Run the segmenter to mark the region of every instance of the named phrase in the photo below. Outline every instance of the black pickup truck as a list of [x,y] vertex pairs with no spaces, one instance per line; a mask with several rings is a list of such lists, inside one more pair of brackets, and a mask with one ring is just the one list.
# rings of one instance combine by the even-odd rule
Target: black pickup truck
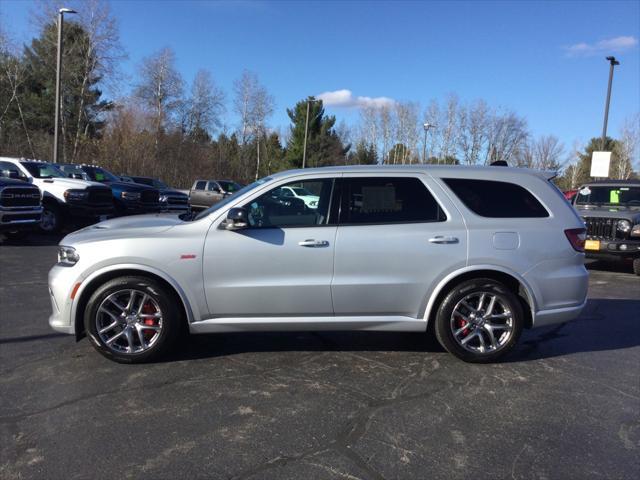
[[0,175],[0,232],[7,237],[17,237],[36,228],[40,223],[42,214],[41,193],[37,186],[18,180],[4,177]]
[[585,245],[585,250],[587,257],[625,260],[631,260],[635,274],[640,275],[640,180],[608,180],[588,183],[581,186],[574,197],[573,204],[585,223],[587,234]]
[[116,215],[130,215],[150,213],[156,213],[160,211],[160,195],[158,189],[144,185],[131,182],[125,182],[115,175],[103,168],[98,166],[81,164],[65,164],[58,167],[71,178],[75,178],[93,181],[102,183],[110,187],[112,192]]

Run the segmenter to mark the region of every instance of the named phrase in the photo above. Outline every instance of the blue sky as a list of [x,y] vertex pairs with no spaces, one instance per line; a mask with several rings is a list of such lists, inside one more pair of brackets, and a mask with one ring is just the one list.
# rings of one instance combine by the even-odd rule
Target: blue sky
[[[188,82],[199,68],[209,68],[218,84],[227,92],[229,109],[233,81],[245,69],[253,70],[275,98],[276,109],[270,123],[274,127],[289,125],[286,110],[305,96],[341,90],[351,90],[353,97],[386,97],[396,100],[418,101],[424,106],[432,99],[444,100],[448,93],[456,93],[463,101],[483,98],[491,105],[512,109],[527,118],[533,135],[554,134],[570,149],[574,140],[585,141],[601,133],[609,66],[604,57],[613,53],[622,63],[616,67],[608,133],[616,135],[624,119],[640,111],[640,1],[492,1],[410,2],[354,1],[350,2],[154,1],[112,0],[112,9],[119,23],[121,40],[129,58],[121,65],[124,72],[133,75],[142,58],[167,45],[175,49],[178,68]],[[36,4],[28,1],[0,0],[0,22],[18,42],[28,41],[35,33],[28,16]],[[328,106],[329,112],[349,121],[357,117],[354,99],[345,106]],[[236,118],[229,112],[225,122],[232,127]]]

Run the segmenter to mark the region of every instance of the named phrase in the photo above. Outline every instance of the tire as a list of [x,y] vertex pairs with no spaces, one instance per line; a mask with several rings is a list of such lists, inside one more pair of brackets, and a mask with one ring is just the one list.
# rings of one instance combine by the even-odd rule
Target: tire
[[[157,360],[167,353],[181,335],[184,317],[179,300],[173,291],[154,279],[142,276],[124,276],[110,280],[101,286],[91,295],[84,313],[85,329],[94,348],[105,357],[120,363],[142,363]],[[131,303],[131,296],[135,297]]]
[[42,219],[40,223],[40,229],[42,232],[51,234],[59,232],[62,226],[62,220],[59,207],[51,203],[45,203],[43,206]]
[[439,342],[447,351],[463,361],[473,363],[489,363],[497,360],[510,352],[517,343],[524,327],[524,315],[521,303],[517,296],[503,284],[492,279],[480,278],[469,280],[454,286],[444,299],[438,309],[435,321],[435,333]]
[[637,258],[633,259],[633,271],[636,275],[640,276],[640,258]]

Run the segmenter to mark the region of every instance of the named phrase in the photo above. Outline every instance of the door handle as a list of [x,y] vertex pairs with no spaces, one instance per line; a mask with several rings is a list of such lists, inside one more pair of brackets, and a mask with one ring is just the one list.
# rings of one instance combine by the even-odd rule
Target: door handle
[[457,237],[447,236],[436,236],[429,239],[429,243],[438,244],[454,244],[459,242],[459,241]]
[[301,241],[297,244],[300,246],[313,248],[324,247],[325,247],[329,246],[329,242],[325,240],[321,240],[307,239],[307,240]]

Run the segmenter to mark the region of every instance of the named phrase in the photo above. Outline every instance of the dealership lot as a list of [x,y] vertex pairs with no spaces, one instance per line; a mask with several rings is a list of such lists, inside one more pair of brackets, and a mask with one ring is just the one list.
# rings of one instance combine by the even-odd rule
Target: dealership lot
[[640,470],[640,384],[640,279],[618,265],[591,264],[590,304],[578,320],[563,325],[526,332],[516,352],[503,363],[486,366],[463,364],[420,335],[391,333],[307,333],[231,334],[191,338],[169,361],[148,365],[121,366],[99,356],[88,344],[51,331],[46,323],[50,308],[45,276],[55,259],[57,238],[33,238],[28,246],[0,245],[0,478],[252,478],[347,478],[351,479],[408,478],[636,478]]

